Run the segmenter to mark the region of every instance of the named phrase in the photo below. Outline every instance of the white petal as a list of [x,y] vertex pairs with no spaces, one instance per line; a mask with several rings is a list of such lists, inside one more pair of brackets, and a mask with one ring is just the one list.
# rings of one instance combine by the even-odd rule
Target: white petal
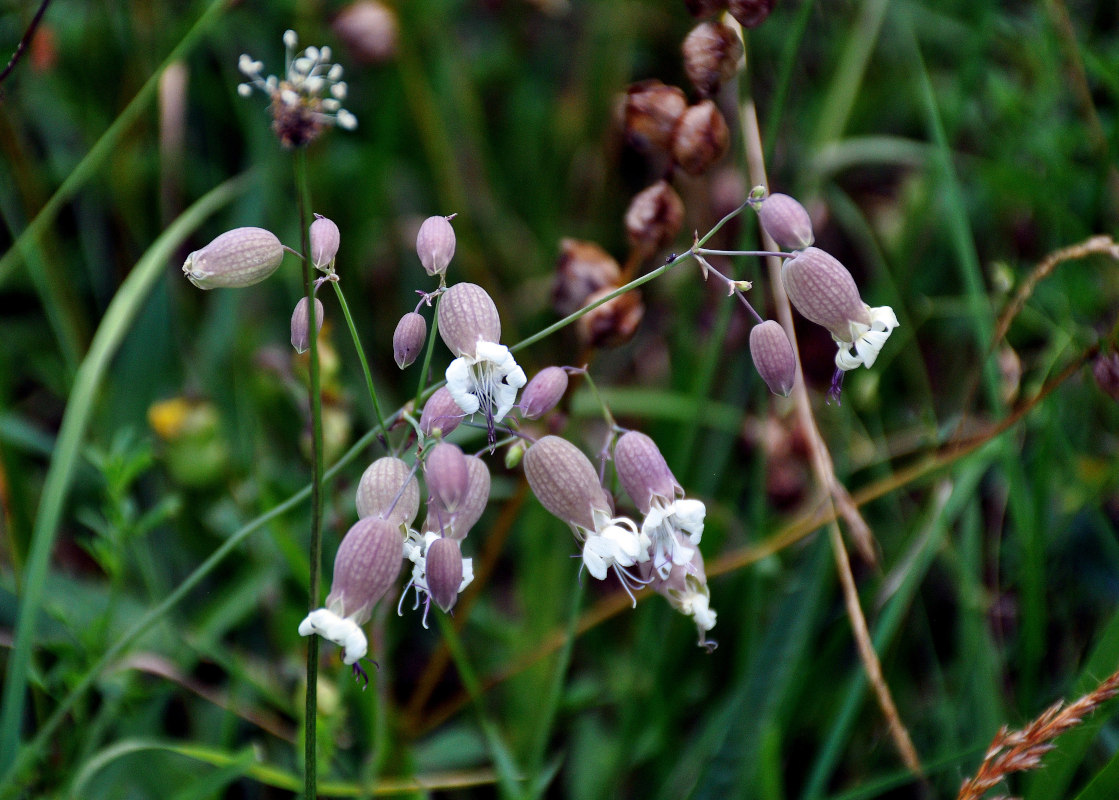
[[463,577],[458,590],[460,593],[473,581],[474,575],[472,564],[472,558],[463,558],[462,565]]
[[871,320],[871,328],[874,330],[890,332],[900,324],[892,308],[888,306],[883,306],[869,309]]
[[470,366],[465,358],[460,357],[453,360],[446,370],[447,388],[458,406],[468,415],[476,412],[479,407],[479,401],[471,392],[473,385]]
[[844,371],[848,371],[857,368],[863,364],[861,357],[851,353],[851,349],[852,345],[844,342],[837,342],[839,349],[836,356],[835,361],[837,368]]
[[599,580],[604,580],[607,574],[610,546],[600,536],[590,536],[585,543],[582,556],[585,567],[592,576]]
[[317,634],[345,649],[343,660],[345,664],[353,664],[367,653],[367,640],[360,628],[352,619],[340,617],[330,610],[323,608],[311,612],[300,624],[298,630],[301,636]]

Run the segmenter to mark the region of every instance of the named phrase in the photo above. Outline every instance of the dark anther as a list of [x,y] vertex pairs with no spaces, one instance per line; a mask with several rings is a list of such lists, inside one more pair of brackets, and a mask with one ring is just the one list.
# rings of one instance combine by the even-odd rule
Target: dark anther
[[364,680],[363,691],[367,688],[369,681],[368,676],[364,669],[360,665],[359,663],[355,662],[352,666],[355,681],[360,678],[360,679]]
[[844,370],[836,369],[832,379],[831,385],[826,395],[825,403],[830,405],[833,399],[837,405],[841,405],[840,397],[845,374]]

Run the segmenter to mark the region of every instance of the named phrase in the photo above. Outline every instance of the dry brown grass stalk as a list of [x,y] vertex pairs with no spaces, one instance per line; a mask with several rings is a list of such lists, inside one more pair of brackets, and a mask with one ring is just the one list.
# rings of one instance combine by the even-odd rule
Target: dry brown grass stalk
[[1095,689],[1067,706],[1061,701],[1052,706],[1021,730],[1012,730],[1005,726],[1000,729],[993,739],[975,776],[963,782],[956,800],[977,800],[1002,781],[1010,773],[1035,769],[1040,766],[1042,757],[1056,746],[1051,742],[1058,736],[1081,723],[1084,717],[1119,693],[1119,671],[1106,679]]

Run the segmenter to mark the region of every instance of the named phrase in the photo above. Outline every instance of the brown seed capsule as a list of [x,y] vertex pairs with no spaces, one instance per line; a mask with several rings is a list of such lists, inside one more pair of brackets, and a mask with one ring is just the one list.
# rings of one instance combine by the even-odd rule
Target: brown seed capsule
[[595,531],[592,509],[610,512],[611,505],[590,461],[581,450],[566,440],[556,436],[545,436],[533,444],[526,453],[523,461],[526,478],[535,496],[549,512],[564,521],[590,531]]
[[450,434],[462,421],[464,414],[447,388],[444,386],[437,389],[427,401],[424,406],[420,421],[420,427],[425,436],[439,435],[444,437]]
[[624,217],[629,242],[643,260],[669,244],[680,231],[684,214],[684,205],[679,196],[665,180],[661,180],[634,196]]
[[528,419],[537,419],[555,407],[563,396],[567,389],[569,380],[567,373],[563,368],[555,366],[549,366],[540,371],[531,379],[523,390],[520,404],[522,415]]
[[315,214],[315,218],[310,227],[309,235],[312,265],[318,270],[327,271],[335,260],[340,244],[340,233],[337,225],[331,220],[319,214]]
[[354,61],[367,65],[383,63],[392,59],[396,55],[398,28],[395,12],[384,4],[375,0],[360,0],[344,8],[334,20],[332,28],[347,48]]
[[205,290],[216,288],[241,288],[253,285],[267,279],[279,266],[283,257],[283,247],[275,235],[265,229],[253,227],[242,227],[223,233],[204,247],[189,254],[183,266],[183,272],[194,285]]
[[486,291],[474,283],[458,283],[449,287],[440,300],[437,314],[439,332],[447,346],[456,357],[475,356],[477,341],[499,342],[501,330],[500,320],[496,306]]
[[678,87],[666,85],[655,79],[634,84],[628,87],[624,107],[624,128],[627,139],[635,147],[644,151],[667,151],[671,145],[673,134],[687,107],[686,95]]
[[699,18],[712,16],[721,11],[727,8],[727,0],[685,0],[685,5],[693,17]]
[[[603,348],[615,347],[625,343],[634,335],[643,317],[644,308],[639,292],[634,289],[599,306],[579,319],[576,324],[577,332],[584,343]],[[602,297],[614,291],[615,287],[605,287],[587,298],[586,306],[592,304]]]
[[360,479],[356,495],[357,512],[360,518],[383,516],[395,525],[411,525],[418,512],[420,501],[419,485],[409,466],[401,460],[393,457],[382,457],[371,464],[365,471]]
[[367,621],[375,604],[391,587],[399,574],[403,556],[403,541],[399,530],[389,521],[371,517],[361,519],[351,527],[343,539],[335,558],[331,591],[326,600],[326,606],[340,617],[351,618],[358,626]]
[[646,434],[636,431],[629,431],[621,436],[616,443],[613,456],[619,481],[642,514],[648,514],[655,497],[667,501],[683,495],[683,489],[676,480],[654,441]]
[[776,0],[729,0],[728,9],[733,17],[745,28],[751,29],[760,25],[768,16],[774,7]]
[[849,271],[834,257],[817,247],[808,247],[783,263],[782,272],[783,283],[790,300],[799,313],[809,320],[827,328],[839,341],[852,342],[851,321],[869,325],[871,320],[868,307],[861,299],[858,289]]
[[813,244],[814,238],[811,220],[806,210],[797,200],[786,194],[774,193],[766,197],[757,207],[757,211],[761,225],[768,235],[782,248],[789,250],[801,250]]
[[795,378],[796,360],[792,346],[782,326],[774,320],[768,320],[753,327],[749,339],[749,345],[752,358],[756,368],[772,393],[787,397],[792,390]]
[[1112,398],[1119,401],[1119,353],[1113,353],[1105,355],[1099,355],[1093,363],[1093,374],[1100,388]]
[[432,276],[445,273],[456,249],[456,237],[452,226],[448,217],[433,216],[426,219],[422,224],[417,235],[416,246],[417,253],[427,274]]
[[553,308],[558,314],[566,316],[583,307],[590,295],[605,287],[615,287],[620,284],[621,270],[616,260],[594,242],[565,238],[560,242],[561,252],[556,269],[556,277],[553,289]]
[[704,22],[694,28],[685,39],[682,46],[683,60],[686,74],[701,95],[707,97],[714,95],[722,83],[732,78],[737,72],[744,53],[742,42],[736,32],[728,26],[717,22]]
[[675,162],[688,174],[699,175],[705,171],[725,154],[729,145],[729,130],[721,113],[712,100],[705,100],[688,108],[681,118],[672,141],[672,155]]
[[[297,303],[292,315],[290,325],[291,343],[296,352],[301,354],[307,351],[310,343],[309,330],[310,325],[309,316],[309,305],[306,297],[302,297]],[[324,311],[322,302],[315,297],[315,313],[316,331],[321,331],[324,318]]]
[[457,600],[459,588],[463,579],[463,561],[459,542],[448,538],[438,538],[429,545],[425,557],[425,570],[428,589],[433,602],[444,612],[449,612]]
[[414,312],[409,312],[402,316],[396,327],[393,337],[393,343],[394,359],[400,369],[404,369],[413,363],[422,350],[427,334],[427,327],[425,318],[421,314]]

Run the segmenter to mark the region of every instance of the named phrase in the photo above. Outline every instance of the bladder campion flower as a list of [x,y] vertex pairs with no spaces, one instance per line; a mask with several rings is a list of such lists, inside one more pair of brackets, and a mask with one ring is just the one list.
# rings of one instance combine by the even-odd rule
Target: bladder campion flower
[[273,129],[285,147],[292,148],[305,146],[315,139],[327,126],[336,125],[349,131],[357,127],[357,119],[341,105],[347,94],[347,84],[341,80],[344,69],[331,61],[330,47],[308,47],[296,55],[298,37],[294,31],[288,29],[283,36],[285,47],[285,76],[281,79],[274,75],[262,77],[263,63],[243,53],[238,62],[238,69],[250,80],[237,86],[242,97],[249,97],[255,87],[270,97]]
[[506,347],[499,344],[501,328],[497,309],[489,295],[481,287],[471,283],[457,283],[447,289],[440,301],[437,314],[439,332],[447,346],[456,356],[446,370],[447,388],[459,407],[467,416],[481,411],[486,419],[490,447],[496,440],[494,425],[504,418],[516,401],[518,391],[526,382],[526,376]]
[[422,624],[427,629],[427,615],[432,601],[445,612],[449,612],[457,600],[458,594],[473,581],[472,559],[462,557],[460,541],[429,532],[421,534],[412,531],[404,545],[405,557],[414,563],[412,577],[404,590],[398,603],[398,615],[409,590],[414,589],[416,593],[416,609],[423,602],[424,608]]
[[788,397],[795,382],[796,360],[791,343],[785,331],[779,323],[773,320],[768,320],[754,326],[749,337],[749,348],[756,368],[773,394]]
[[[693,619],[698,631],[698,644],[710,652],[715,649],[716,643],[705,636],[716,624],[716,613],[710,606],[710,595],[701,553],[698,548],[693,550],[690,561],[685,564],[672,564],[669,572],[665,576],[656,571],[647,563],[641,565],[641,571],[649,577],[652,589],[665,597],[675,610]],[[677,538],[684,539],[683,534],[677,533]]]
[[583,544],[583,565],[592,576],[599,580],[605,579],[610,569],[614,570],[627,593],[632,597],[631,586],[640,586],[644,582],[627,569],[648,558],[648,539],[629,518],[613,516],[612,504],[587,456],[573,444],[557,436],[545,436],[532,445],[524,456],[524,471],[533,493],[547,510],[570,526],[577,540]]
[[701,501],[685,498],[683,488],[676,480],[654,441],[643,433],[631,431],[622,435],[615,444],[614,453],[615,468],[620,482],[635,504],[645,517],[641,525],[641,533],[648,541],[655,570],[664,579],[675,565],[684,565],[690,562],[702,536],[706,509]]
[[207,290],[215,288],[244,288],[263,281],[277,270],[283,258],[283,246],[275,235],[267,230],[255,227],[242,227],[223,233],[204,247],[189,254],[183,266],[183,272],[193,285],[201,289]]

